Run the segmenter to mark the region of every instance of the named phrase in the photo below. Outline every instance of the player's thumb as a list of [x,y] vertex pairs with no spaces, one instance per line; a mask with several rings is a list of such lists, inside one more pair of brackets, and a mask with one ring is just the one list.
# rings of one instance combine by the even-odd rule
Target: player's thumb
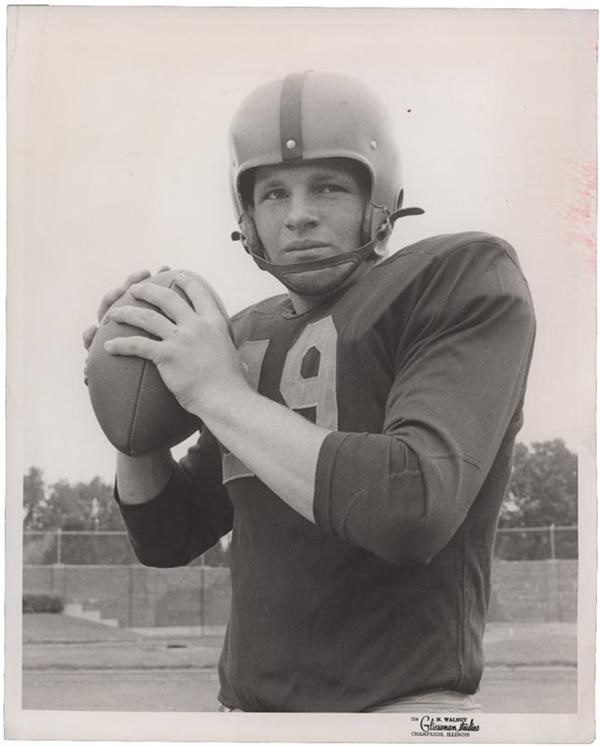
[[96,325],[92,325],[86,329],[83,333],[82,337],[84,348],[87,350],[89,350],[95,336],[98,327]]

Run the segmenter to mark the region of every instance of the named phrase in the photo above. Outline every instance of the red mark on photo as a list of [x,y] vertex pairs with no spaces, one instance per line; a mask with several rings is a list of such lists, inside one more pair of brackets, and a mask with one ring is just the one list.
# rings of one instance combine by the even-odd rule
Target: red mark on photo
[[563,238],[569,248],[583,251],[585,266],[594,273],[596,268],[596,166],[594,162],[584,162],[568,161],[567,166],[567,190],[571,199],[556,206],[562,221],[562,230]]

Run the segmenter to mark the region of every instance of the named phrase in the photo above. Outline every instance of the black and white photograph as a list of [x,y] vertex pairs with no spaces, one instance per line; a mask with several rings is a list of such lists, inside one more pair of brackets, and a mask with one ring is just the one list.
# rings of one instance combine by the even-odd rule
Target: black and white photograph
[[7,286],[7,465],[5,738],[47,740],[412,742],[458,738],[472,742],[581,743],[593,740],[596,595],[595,403],[597,11],[564,9],[38,6],[13,5],[7,9],[8,237]]

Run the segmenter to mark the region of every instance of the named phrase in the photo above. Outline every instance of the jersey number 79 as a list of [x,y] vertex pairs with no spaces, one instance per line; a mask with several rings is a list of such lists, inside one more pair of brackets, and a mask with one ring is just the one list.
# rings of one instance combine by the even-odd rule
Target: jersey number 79
[[[321,427],[333,430],[337,430],[338,416],[336,384],[337,380],[337,331],[330,315],[307,326],[287,353],[282,370],[279,386],[279,393],[287,406]],[[250,382],[257,390],[264,359],[270,340],[245,341],[238,350],[248,369],[247,374]],[[252,472],[230,452],[224,452],[223,461],[223,483],[239,478],[254,476]]]

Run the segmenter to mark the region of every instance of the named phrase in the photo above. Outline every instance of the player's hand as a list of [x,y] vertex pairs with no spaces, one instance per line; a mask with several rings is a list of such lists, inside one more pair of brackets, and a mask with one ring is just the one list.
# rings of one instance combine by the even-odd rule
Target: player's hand
[[139,336],[119,337],[106,342],[105,349],[112,354],[139,356],[152,361],[157,367],[164,382],[184,408],[202,419],[204,408],[218,402],[226,402],[229,393],[235,388],[248,387],[242,361],[233,343],[228,316],[222,301],[207,282],[194,273],[182,272],[175,277],[175,283],[190,300],[192,306],[174,290],[151,283],[136,284],[129,289],[133,296],[160,309],[163,313],[148,308],[123,305],[110,310],[109,319],[137,327],[152,335],[155,339]]
[[[151,272],[144,269],[132,273],[126,278],[122,284],[108,291],[102,298],[97,311],[97,318],[99,322],[102,319],[110,307],[134,284],[143,281],[151,276]],[[94,324],[85,329],[82,336],[84,348],[89,350],[99,326]],[[87,357],[84,367],[84,381],[87,385]],[[161,272],[170,270],[168,266],[164,265],[157,271]]]

